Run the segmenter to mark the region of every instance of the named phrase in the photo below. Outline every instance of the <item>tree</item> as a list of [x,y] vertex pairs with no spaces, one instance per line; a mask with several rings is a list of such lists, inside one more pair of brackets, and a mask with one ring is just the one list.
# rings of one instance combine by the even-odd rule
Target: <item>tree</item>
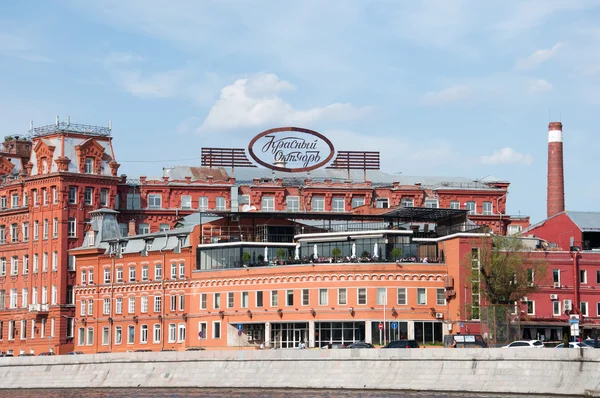
[[332,255],[334,258],[334,262],[337,260],[335,259],[341,255],[341,249],[337,247],[334,247],[332,250]]
[[512,304],[529,294],[537,290],[539,285],[546,281],[546,263],[532,256],[533,251],[526,248],[520,238],[497,236],[489,236],[481,239],[479,244],[473,247],[469,256],[470,278],[473,293],[482,293],[490,304]]
[[396,247],[394,247],[391,251],[391,255],[395,261],[402,255],[402,251],[400,248]]
[[249,252],[243,252],[242,257],[242,263],[244,264],[248,264],[250,262],[251,258],[251,256]]
[[276,251],[276,255],[280,261],[285,261],[287,258],[287,252],[286,250],[282,248],[278,248]]

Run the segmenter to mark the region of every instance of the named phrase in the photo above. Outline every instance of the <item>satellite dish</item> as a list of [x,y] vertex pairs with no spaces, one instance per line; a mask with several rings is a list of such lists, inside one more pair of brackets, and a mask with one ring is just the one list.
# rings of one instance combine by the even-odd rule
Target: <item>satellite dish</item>
[[242,207],[242,212],[247,212],[251,210],[251,206],[247,204],[244,204]]

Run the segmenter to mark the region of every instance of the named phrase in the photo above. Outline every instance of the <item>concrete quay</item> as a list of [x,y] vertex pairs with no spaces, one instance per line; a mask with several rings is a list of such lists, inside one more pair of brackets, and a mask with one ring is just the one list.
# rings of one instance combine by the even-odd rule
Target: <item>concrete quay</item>
[[558,395],[593,395],[600,390],[600,349],[441,349],[278,350],[130,353],[68,356],[0,358],[0,388],[81,388],[172,387],[243,388],[306,388],[411,390]]

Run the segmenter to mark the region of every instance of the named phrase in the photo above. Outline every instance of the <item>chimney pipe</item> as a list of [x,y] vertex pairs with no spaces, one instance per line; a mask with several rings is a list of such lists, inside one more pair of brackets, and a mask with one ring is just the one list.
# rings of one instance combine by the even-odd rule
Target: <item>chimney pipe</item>
[[547,197],[547,218],[551,217],[565,210],[564,197],[564,184],[563,153],[562,122],[550,122],[548,128],[548,174]]

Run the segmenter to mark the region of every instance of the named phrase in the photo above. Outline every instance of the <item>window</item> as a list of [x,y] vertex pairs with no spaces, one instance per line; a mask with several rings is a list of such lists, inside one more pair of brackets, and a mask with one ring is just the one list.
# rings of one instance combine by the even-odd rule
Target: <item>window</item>
[[108,203],[108,189],[101,189],[100,192],[100,205],[104,207],[106,207]]
[[439,203],[437,199],[431,198],[425,200],[425,207],[428,208],[437,208],[439,207]]
[[93,164],[94,166],[94,158],[90,157],[86,157],[85,162],[85,173],[90,174],[91,174],[94,172],[93,168],[94,170]]
[[198,328],[199,334],[198,332],[199,339],[207,339],[207,326],[206,322],[199,322],[198,324]]
[[581,270],[579,271],[580,277],[580,283],[585,284],[587,283],[587,271],[585,270]]
[[345,198],[343,197],[336,197],[332,198],[332,211],[335,212],[344,212],[345,210]]
[[220,297],[221,299],[220,293],[214,293],[213,300],[213,305],[214,309],[220,309],[221,307],[221,302]]
[[257,291],[256,294],[256,307],[263,307],[263,291]]
[[110,283],[110,276],[111,272],[110,268],[105,268],[104,271],[104,283],[106,284]]
[[11,199],[11,208],[18,208],[19,206],[19,195],[17,194],[12,194]]
[[450,204],[450,209],[460,209],[460,202],[458,201],[451,201]]
[[216,197],[216,210],[221,211],[227,210],[225,197],[218,196],[220,197]]
[[[42,268],[42,272],[46,272],[48,269],[48,253],[46,252],[43,253]],[[90,277],[90,282],[91,284],[92,280]],[[91,274],[91,271],[90,272]]]
[[[39,234],[39,221],[37,220],[34,221],[33,230],[33,238],[34,240],[38,240]],[[2,239],[1,236],[0,239]],[[2,242],[0,243],[5,243],[3,242]]]
[[83,285],[87,283],[87,270],[82,270],[81,273],[81,284]]
[[338,305],[347,305],[347,289],[343,288],[339,288],[341,289],[338,289]]
[[561,314],[561,305],[560,301],[556,300],[552,302],[553,304],[553,316],[560,316]]
[[148,296],[142,296],[141,299],[141,307],[140,311],[143,313],[147,313],[148,311]]
[[162,196],[159,194],[149,194],[148,197],[148,208],[151,209],[161,209],[162,207]]
[[138,234],[148,234],[150,233],[150,229],[149,224],[145,223],[140,223],[138,226]]
[[310,304],[310,300],[309,289],[302,289],[302,304],[303,306],[307,306]]
[[162,265],[161,263],[157,263],[156,265],[155,263],[155,280],[159,281],[160,280],[162,279]]
[[274,197],[272,196],[264,196],[262,197],[262,201],[261,210],[264,211],[273,212],[275,209],[274,201]]
[[91,316],[93,315],[93,300],[91,299],[89,300],[88,301],[88,315]]
[[436,289],[436,303],[438,306],[442,306],[446,305],[445,293],[445,289]]
[[53,204],[57,204],[58,202],[58,191],[56,187],[52,187],[52,200]]
[[85,345],[85,329],[83,328],[79,328],[78,331],[78,345],[81,346]]
[[29,273],[29,257],[28,255],[24,255],[23,258],[23,274],[26,275]]
[[325,202],[324,197],[320,197],[316,196],[318,197],[312,197],[311,201],[311,205],[312,211],[319,212],[324,212],[325,210]]
[[278,291],[274,290],[275,291],[271,291],[271,307],[277,307],[278,305]]
[[128,313],[135,313],[135,297],[128,297]]
[[204,196],[202,196],[198,198],[198,208],[200,211],[204,211],[208,210],[208,197]]
[[58,252],[56,251],[55,250],[52,254],[52,271],[57,271],[58,267]]
[[402,198],[401,201],[401,207],[414,207],[414,199],[412,198]]
[[465,207],[467,211],[468,209],[468,214],[476,214],[476,205],[474,201],[469,201],[465,203]]
[[58,237],[58,228],[59,230],[58,218],[54,218],[53,221],[53,237]]
[[234,306],[234,293],[232,292],[228,292],[227,295],[227,308],[233,308]]
[[170,310],[172,311],[176,311],[177,309],[177,296],[175,295],[171,295],[170,298]]
[[179,278],[183,279],[184,277],[185,279],[185,263],[183,262],[182,261],[179,265]]
[[102,330],[102,340],[101,344],[104,345],[108,345],[109,343],[109,328],[108,326],[104,326]]
[[49,223],[48,219],[44,219],[43,222],[43,239],[47,239],[48,238],[49,230]]
[[1,225],[0,228],[0,243],[4,244],[5,242],[6,244],[6,229],[4,225]]
[[161,312],[161,303],[162,297],[160,296],[154,296],[154,312]]
[[184,311],[185,309],[185,296],[184,294],[180,294],[179,297],[179,311]]
[[48,197],[47,192],[45,188],[42,188],[42,196],[43,204],[44,206],[48,205]]
[[286,306],[293,306],[294,304],[294,291],[292,290],[287,290],[286,293]]
[[241,308],[248,308],[249,304],[249,293],[247,292],[241,292]]
[[[69,194],[68,201],[69,199],[69,204],[76,204],[77,202],[77,187],[73,186],[70,186],[69,189]],[[37,203],[37,192],[34,191],[34,203]]]
[[161,223],[159,226],[159,231],[162,232],[169,231],[170,229],[170,224],[165,223]]
[[588,315],[588,303],[586,302],[580,302],[580,310],[582,315],[587,317]]
[[13,256],[12,258],[11,256],[11,275],[17,275],[18,273],[18,258],[17,256]]
[[108,298],[104,298],[103,301],[103,315],[109,315],[110,313],[110,299]]
[[318,302],[319,306],[324,306],[328,305],[328,289],[319,289],[319,300]]
[[527,300],[529,301],[526,301],[527,314],[530,315],[534,315],[535,313],[535,302],[531,300]]
[[129,325],[128,328],[128,339],[127,343],[130,344],[134,344],[135,340],[135,326],[133,325]]
[[23,232],[23,242],[25,242],[29,241],[29,224],[28,222],[24,222],[22,226]]
[[136,270],[135,266],[130,266],[129,269],[129,282],[135,282],[136,278]]
[[366,288],[358,288],[357,291],[357,304],[360,305],[366,305],[367,303],[367,293]]
[[56,285],[52,285],[51,290],[51,304],[53,305],[57,305],[58,298],[57,295],[57,287]]
[[25,341],[26,337],[27,321],[25,320],[21,320],[20,325],[20,339]]
[[597,276],[596,280],[597,279],[596,283],[600,284],[600,270],[598,270],[597,272]]
[[192,197],[189,195],[182,195],[181,198],[181,209],[191,209],[192,207]]
[[27,308],[29,303],[28,290],[28,288],[24,288],[22,289],[21,298],[21,307],[23,308]]
[[115,331],[115,344],[122,344],[122,327],[120,326],[116,326]]
[[213,339],[220,339],[221,337],[221,322],[219,321],[213,321]]
[[286,197],[286,208],[288,212],[298,212],[299,210],[299,197],[297,196],[290,196]]
[[176,325],[174,324],[169,324],[168,329],[169,329],[168,340],[171,343],[176,341]]
[[80,303],[80,316],[85,316],[86,314],[86,307],[87,309],[86,303],[87,305],[86,300],[81,300]]
[[387,304],[387,289],[385,288],[377,288],[377,305],[382,305]]
[[406,288],[397,288],[397,304],[400,305],[405,305],[407,304],[406,295]]
[[18,242],[18,226],[16,223],[12,223],[14,224],[11,224],[11,242]]
[[16,321],[12,320],[10,322],[9,320],[8,335],[8,339],[10,340],[14,340],[15,338],[15,322]]
[[18,299],[17,289],[13,288],[10,289],[9,304],[9,308],[17,308],[17,297]]
[[84,193],[85,193],[84,200],[85,205],[92,205],[93,201],[93,188],[91,187],[86,187]]
[[127,194],[127,201],[126,208],[128,209],[135,210],[139,210],[141,207],[140,193],[134,193],[132,194]]
[[74,218],[69,218],[68,221],[68,237],[76,237],[76,219]]
[[[560,270],[558,269],[553,269],[553,283],[556,284],[560,284]],[[600,277],[600,273],[600,271],[598,273],[599,275],[596,277]]]
[[420,305],[426,305],[426,289],[424,288],[418,288],[417,291],[417,304]]
[[365,198],[363,197],[353,197],[351,201],[351,207],[354,208],[362,206],[365,204]]
[[176,279],[177,275],[177,265],[176,263],[172,263],[171,266],[171,273],[170,275],[171,279]]
[[202,293],[200,296],[200,309],[205,310],[207,309],[207,295],[206,293]]
[[148,342],[148,325],[144,325],[146,324],[140,326],[140,343],[143,344],[147,344]]
[[142,281],[148,281],[149,277],[149,267],[147,265],[143,265],[145,266],[142,266]]
[[484,215],[491,215],[493,214],[492,207],[492,202],[486,201],[487,202],[483,202],[482,210]]
[[123,281],[123,268],[121,267],[117,267],[116,270],[116,282],[118,283],[122,283]]
[[7,207],[7,198],[6,196],[2,196],[0,199],[0,205],[2,209],[6,209]]
[[87,345],[91,346],[92,345],[94,344],[94,329],[90,327],[90,328],[87,329]]
[[160,343],[161,339],[161,328],[160,324],[155,324],[153,327],[153,343],[158,344],[156,343]]
[[389,208],[389,202],[388,198],[377,198],[375,204],[377,209],[378,208]]
[[6,274],[6,259],[7,258],[3,257],[1,258],[0,259],[0,276],[5,276]]
[[116,298],[115,301],[115,313],[118,314],[122,314],[123,304],[123,299],[121,298]]
[[184,342],[186,338],[186,328],[185,324],[179,324],[178,327],[178,342]]

